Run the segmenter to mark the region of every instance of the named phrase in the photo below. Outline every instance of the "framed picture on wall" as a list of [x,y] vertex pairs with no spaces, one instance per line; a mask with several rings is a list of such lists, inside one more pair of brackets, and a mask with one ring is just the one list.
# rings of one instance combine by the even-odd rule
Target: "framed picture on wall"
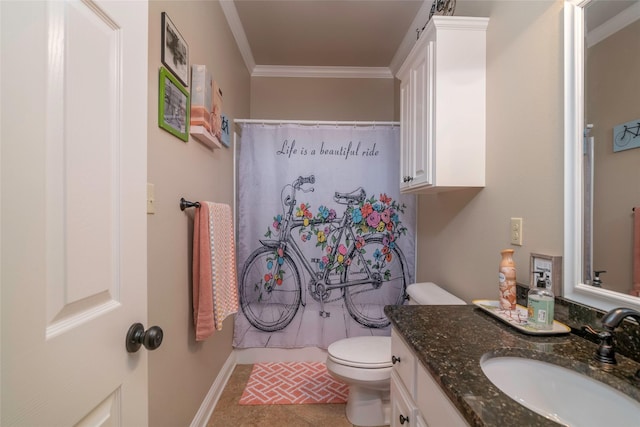
[[159,126],[187,143],[189,135],[190,111],[190,96],[187,90],[176,77],[171,74],[166,68],[161,66],[159,76],[159,111],[158,120]]
[[189,86],[189,51],[187,43],[169,17],[166,12],[162,12],[161,18],[162,22],[161,47],[161,60],[165,67],[175,75],[185,88]]

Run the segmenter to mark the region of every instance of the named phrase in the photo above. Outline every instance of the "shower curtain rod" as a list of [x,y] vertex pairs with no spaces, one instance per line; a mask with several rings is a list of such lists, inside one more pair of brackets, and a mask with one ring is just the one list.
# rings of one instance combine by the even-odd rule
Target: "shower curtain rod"
[[340,125],[363,126],[379,125],[382,126],[399,126],[401,122],[391,121],[321,121],[299,120],[271,120],[249,119],[235,119],[234,122],[240,124],[290,124],[313,125]]

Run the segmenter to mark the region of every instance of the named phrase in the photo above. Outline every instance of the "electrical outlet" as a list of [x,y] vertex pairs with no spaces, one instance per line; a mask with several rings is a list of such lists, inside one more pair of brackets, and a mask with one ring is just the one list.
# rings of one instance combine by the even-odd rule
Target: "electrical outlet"
[[511,244],[514,245],[522,246],[522,241],[523,241],[522,237],[523,231],[522,226],[523,228],[522,218],[511,218],[511,222],[510,235]]

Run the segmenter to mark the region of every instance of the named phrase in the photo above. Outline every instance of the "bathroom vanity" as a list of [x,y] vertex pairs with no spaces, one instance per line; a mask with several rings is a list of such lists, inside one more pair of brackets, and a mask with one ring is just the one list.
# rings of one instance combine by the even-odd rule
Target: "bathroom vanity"
[[544,336],[524,334],[490,316],[475,306],[417,306],[386,306],[385,311],[392,324],[392,354],[396,359],[391,380],[391,426],[398,426],[503,426],[507,425],[552,426],[559,424],[528,409],[509,397],[491,382],[483,372],[480,363],[485,358],[508,356],[537,360],[558,365],[607,384],[636,401],[640,401],[640,382],[634,378],[640,364],[621,355],[617,357],[618,364],[609,366],[606,373],[601,365],[592,359],[598,345],[572,333],[563,335]]

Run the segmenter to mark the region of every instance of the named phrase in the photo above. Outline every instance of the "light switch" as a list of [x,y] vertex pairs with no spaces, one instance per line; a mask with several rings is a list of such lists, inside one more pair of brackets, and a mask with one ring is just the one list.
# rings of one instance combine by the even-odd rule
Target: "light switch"
[[150,214],[154,214],[155,212],[155,201],[154,188],[154,184],[148,183],[147,184],[147,213]]
[[510,236],[511,244],[514,245],[522,246],[522,240],[523,242],[522,235],[522,218],[511,218],[511,229],[510,227],[511,232]]

